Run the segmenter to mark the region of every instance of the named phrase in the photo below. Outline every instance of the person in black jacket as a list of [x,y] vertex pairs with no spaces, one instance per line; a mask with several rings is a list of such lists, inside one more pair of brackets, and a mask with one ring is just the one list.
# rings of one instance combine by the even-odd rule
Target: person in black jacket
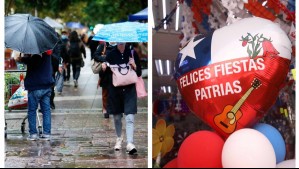
[[[52,56],[45,52],[40,55],[36,54],[32,55],[25,55],[24,57],[20,57],[15,58],[16,60],[27,64],[27,68],[26,75],[24,82],[25,88],[28,92],[28,114],[29,130],[30,136],[26,139],[31,140],[35,140],[39,139],[46,140],[50,140],[51,132],[51,113],[50,104],[51,88],[54,84],[54,80],[52,75],[53,69],[51,63]],[[38,105],[39,103],[43,114],[43,133],[39,138],[36,126],[36,116]]]
[[113,115],[114,121],[117,137],[115,147],[114,146],[115,151],[120,151],[122,144],[122,140],[123,140],[121,136],[122,132],[122,117],[124,112],[126,118],[126,128],[127,144],[126,149],[129,154],[135,154],[137,151],[135,145],[133,144],[134,140],[134,116],[137,112],[137,99],[136,88],[135,84],[131,84],[126,86],[117,87],[113,86],[112,76],[112,72],[110,68],[107,68],[107,64],[113,65],[120,64],[130,64],[132,68],[136,71],[137,76],[140,77],[142,73],[140,64],[139,59],[135,51],[132,58],[131,50],[127,47],[125,43],[117,43],[117,48],[112,49],[112,51],[106,55],[106,63],[102,64],[102,68],[106,73],[108,77],[107,82],[108,80],[108,103],[107,112]]
[[77,88],[78,86],[78,79],[80,75],[81,68],[81,64],[83,60],[82,55],[83,54],[85,60],[86,56],[86,53],[85,48],[83,42],[79,39],[78,34],[76,31],[72,31],[69,37],[69,41],[67,45],[67,48],[68,54],[70,57],[71,62],[72,66],[73,75],[74,87]]
[[[56,80],[56,74],[58,71],[61,75],[63,72],[63,66],[62,64],[63,60],[61,56],[61,52],[62,42],[63,41],[59,40],[53,49],[52,54],[52,67],[53,71],[52,75],[55,80]],[[51,95],[50,102],[51,109],[55,109],[54,99],[55,97],[55,83],[52,87],[52,91]]]
[[[100,71],[99,76],[98,86],[102,87],[102,108],[104,116],[104,118],[109,118],[109,113],[107,113],[108,94],[108,76],[106,72],[104,71]],[[103,63],[106,62],[106,55],[109,54],[112,49],[116,47],[108,43],[102,42],[101,41],[94,55],[94,59],[95,61]]]
[[68,33],[66,31],[62,31],[61,36],[62,45],[61,46],[61,56],[63,60],[63,63],[65,71],[63,71],[63,73],[64,81],[69,82],[70,78],[70,71],[71,71],[70,67],[71,63],[70,60],[70,56],[68,54],[67,49],[67,45],[69,40],[68,39]]
[[96,41],[92,40],[94,36],[94,35],[93,31],[91,35],[88,39],[87,45],[90,49],[91,55],[90,54],[91,60],[94,58],[94,55],[97,49],[99,43],[97,42],[99,41]]

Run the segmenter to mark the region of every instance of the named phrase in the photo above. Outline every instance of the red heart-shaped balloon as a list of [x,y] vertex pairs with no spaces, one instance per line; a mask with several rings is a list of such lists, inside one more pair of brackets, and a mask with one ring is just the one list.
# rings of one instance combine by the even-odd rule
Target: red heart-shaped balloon
[[203,36],[199,35],[191,39],[189,42],[180,52],[177,59],[175,76],[180,91],[184,99],[191,110],[193,112],[225,138],[237,130],[246,127],[250,127],[259,121],[267,112],[276,100],[280,89],[286,78],[289,69],[291,54],[291,43],[286,34],[277,24],[265,19],[256,17],[243,19],[233,24],[217,30],[207,36]]

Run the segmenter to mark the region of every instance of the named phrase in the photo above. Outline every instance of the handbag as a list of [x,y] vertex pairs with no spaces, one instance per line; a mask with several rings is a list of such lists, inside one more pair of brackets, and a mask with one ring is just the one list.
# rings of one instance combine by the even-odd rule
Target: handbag
[[[92,60],[91,68],[94,74],[98,74],[101,70],[102,68],[102,63],[100,62],[95,61],[95,59]],[[106,46],[104,43],[104,47],[102,53],[102,57],[106,57],[105,53],[106,55]]]
[[115,65],[110,65],[110,68],[113,74],[112,77],[113,84],[115,87],[124,86],[125,86],[136,83],[138,79],[136,72],[132,69],[131,65],[127,64],[117,64]]
[[97,74],[101,71],[102,67],[102,63],[100,62],[98,62],[93,59],[92,61],[91,68],[94,74]]
[[144,82],[142,77],[138,77],[138,79],[136,83],[136,89],[137,97],[139,98],[143,98],[147,96],[147,92],[146,91]]

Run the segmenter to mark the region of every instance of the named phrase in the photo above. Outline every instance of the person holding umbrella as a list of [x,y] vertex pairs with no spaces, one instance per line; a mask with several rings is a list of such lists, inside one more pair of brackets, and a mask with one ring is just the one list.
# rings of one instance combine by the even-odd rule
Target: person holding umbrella
[[112,49],[112,51],[107,54],[106,59],[107,63],[103,63],[102,66],[103,71],[106,71],[106,75],[108,76],[107,84],[108,92],[108,99],[107,112],[112,115],[113,115],[115,128],[117,136],[115,147],[114,146],[115,151],[119,151],[122,146],[122,118],[125,113],[126,125],[127,147],[126,145],[127,152],[131,155],[134,154],[138,151],[137,150],[134,144],[134,118],[137,111],[137,97],[135,84],[126,85],[126,86],[115,87],[113,84],[112,72],[110,68],[107,68],[107,64],[113,65],[118,64],[118,65],[123,64],[129,64],[136,72],[137,76],[141,76],[142,72],[141,67],[137,53],[135,51],[132,55],[130,48],[126,47],[126,43],[122,42],[118,42],[117,47]]
[[[51,58],[52,50],[58,41],[55,30],[44,21],[38,17],[34,17],[29,14],[15,14],[5,17],[5,47],[18,51],[23,54],[23,56],[19,55],[15,57],[15,60],[27,64],[26,76],[24,82],[25,88],[28,92],[28,110],[29,134],[28,140],[35,140],[39,139],[46,140],[50,140],[51,134],[51,113],[50,104],[51,88],[54,83],[54,79],[52,76],[53,69],[51,63]],[[36,116],[38,105],[39,103],[43,114],[43,134],[39,137],[36,126]]]
[[[50,140],[51,132],[51,120],[50,99],[52,90],[51,88],[54,84],[54,79],[52,76],[53,71],[51,61],[51,51],[46,52],[41,54],[42,55],[36,54],[31,55],[26,53],[23,57],[20,56],[15,58],[15,60],[27,64],[27,69],[26,76],[24,82],[25,88],[28,92],[28,114],[29,130],[30,136],[26,139],[34,141],[38,139],[45,140]],[[37,133],[36,124],[36,113],[38,106],[39,103],[43,114],[43,134],[39,137]]]

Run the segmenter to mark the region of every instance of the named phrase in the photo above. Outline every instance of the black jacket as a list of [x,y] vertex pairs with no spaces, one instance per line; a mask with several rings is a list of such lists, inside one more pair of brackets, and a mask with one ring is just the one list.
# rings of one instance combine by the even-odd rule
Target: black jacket
[[[135,84],[127,85],[128,86],[114,87],[113,85],[112,76],[112,72],[110,68],[108,67],[105,73],[109,77],[107,78],[108,82],[108,99],[107,112],[110,114],[118,114],[125,113],[126,115],[131,114],[136,114],[137,112],[137,99],[136,88]],[[121,64],[127,64],[132,54],[130,49],[126,48],[123,54],[123,56],[117,48],[114,48],[106,57],[106,63],[107,61],[110,65]],[[140,77],[142,73],[139,58],[136,52],[134,50],[134,58],[136,66],[136,73],[138,77]]]
[[46,55],[48,54],[43,53],[42,56],[38,55],[26,56],[21,58],[21,62],[27,64],[27,69],[26,76],[24,81],[25,87],[26,90],[31,91],[51,88],[54,83],[54,79],[52,75],[53,71],[51,62],[52,56]]
[[[115,48],[117,47],[113,46],[112,46],[108,43],[106,43],[106,51],[104,55],[103,56],[104,44],[100,44],[97,49],[95,53],[94,54],[94,60],[98,62],[106,62],[106,56]],[[100,86],[105,88],[106,87],[107,87],[109,82],[108,80],[107,71],[103,72],[104,71],[100,71],[99,76],[101,80],[100,82]]]

